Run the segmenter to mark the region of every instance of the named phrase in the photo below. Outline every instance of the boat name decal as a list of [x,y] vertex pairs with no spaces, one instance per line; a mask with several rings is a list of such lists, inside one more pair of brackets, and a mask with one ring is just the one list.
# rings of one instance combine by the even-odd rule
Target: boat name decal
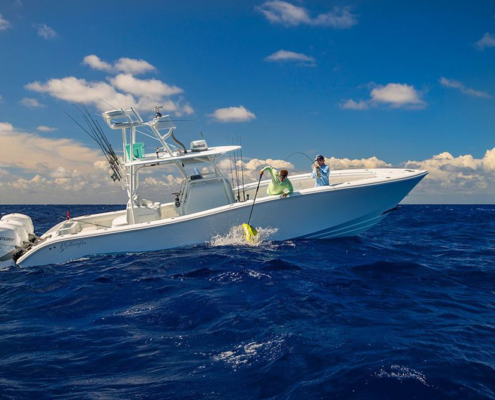
[[4,237],[0,237],[0,240],[12,242],[10,241],[14,241],[14,239],[12,238]]
[[63,252],[68,249],[73,247],[78,248],[79,248],[87,243],[83,240],[78,240],[74,241],[66,242],[61,243],[59,248],[59,252]]

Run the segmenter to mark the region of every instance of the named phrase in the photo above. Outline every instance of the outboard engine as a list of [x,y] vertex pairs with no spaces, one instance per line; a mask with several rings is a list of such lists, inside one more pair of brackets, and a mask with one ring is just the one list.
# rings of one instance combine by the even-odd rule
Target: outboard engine
[[5,221],[7,222],[12,221],[16,221],[22,223],[25,229],[30,237],[33,235],[34,237],[34,226],[32,220],[29,216],[23,214],[15,213],[11,213],[13,214],[8,214],[3,216],[0,221]]
[[19,254],[21,253],[22,249],[30,245],[30,242],[34,241],[36,237],[34,234],[34,227],[30,217],[22,214],[9,214],[2,217],[0,221],[0,266],[3,267],[13,265]]
[[0,221],[0,227],[3,227],[15,230],[20,240],[21,245],[29,241],[29,237],[27,232],[23,224],[17,221]]
[[6,223],[0,222],[0,266],[9,266],[14,264],[13,258],[19,250],[22,243],[16,230],[14,227]]

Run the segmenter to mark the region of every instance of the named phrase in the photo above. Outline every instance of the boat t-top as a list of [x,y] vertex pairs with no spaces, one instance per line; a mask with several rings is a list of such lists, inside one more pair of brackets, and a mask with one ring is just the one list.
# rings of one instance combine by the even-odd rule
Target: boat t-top
[[[245,223],[250,214],[258,183],[234,182],[224,175],[216,163],[225,154],[238,151],[241,147],[233,145],[210,147],[204,139],[191,142],[188,148],[176,138],[174,121],[167,115],[162,116],[158,107],[152,120],[145,122],[134,108],[106,111],[101,115],[109,128],[122,132],[123,155],[119,156],[114,152],[99,123],[86,116],[87,132],[100,144],[112,171],[112,179],[119,182],[128,195],[127,207],[119,211],[67,218],[39,236],[35,235],[34,227],[30,217],[22,214],[10,214],[3,216],[0,222],[0,264],[16,264],[22,267],[61,263],[90,255],[115,253],[144,252],[188,246],[203,245],[216,236],[227,235],[232,228]],[[356,169],[332,171],[330,175],[330,185],[317,187],[309,173],[289,176],[295,191],[287,196],[266,196],[269,180],[261,180],[251,224],[258,228],[272,228],[270,240],[281,241],[292,239],[328,239],[358,235],[378,223],[428,174],[422,170],[384,168],[380,169]],[[180,189],[170,201],[144,199],[139,194],[139,176],[144,169],[155,168],[164,165],[174,165],[182,177]],[[143,137],[153,138],[159,146],[146,153]]]

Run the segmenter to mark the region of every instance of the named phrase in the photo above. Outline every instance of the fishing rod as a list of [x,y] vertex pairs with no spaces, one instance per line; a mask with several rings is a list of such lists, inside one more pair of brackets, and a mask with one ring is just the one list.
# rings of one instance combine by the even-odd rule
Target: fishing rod
[[74,106],[80,113],[87,126],[88,130],[84,127],[67,112],[64,113],[98,144],[111,168],[114,173],[111,178],[115,180],[121,181],[123,178],[119,164],[119,160],[103,130],[99,122],[92,118],[91,115],[83,103],[78,106],[74,104]]
[[252,207],[250,213],[250,214],[247,225],[248,224],[249,226],[251,218],[253,211],[255,203],[259,189],[262,177],[262,173],[260,173],[260,175],[257,187],[253,201]]
[[[229,155],[230,167],[230,177],[232,189],[234,188],[233,171],[232,159],[232,155],[230,151],[228,154]],[[227,133],[227,142],[230,143],[230,139]]]
[[66,112],[64,111],[65,114],[71,119],[89,136],[98,144],[108,162],[112,165],[112,161],[111,158],[104,145],[98,137],[91,133],[86,129],[77,121],[70,115]]
[[243,189],[243,201],[246,201],[245,186],[243,171],[243,166],[244,162],[243,162],[242,143],[242,136],[240,136],[239,139],[240,150],[241,166],[242,185]]
[[[234,161],[235,173],[236,178],[237,196],[237,201],[240,202],[240,198],[239,179],[237,161],[237,150],[233,152]],[[234,139],[232,139],[232,144],[236,145],[235,144]]]
[[253,202],[250,212],[249,218],[247,223],[242,224],[242,228],[247,242],[254,243],[258,241],[259,239],[258,233],[256,229],[252,226],[251,227],[250,222],[254,208],[255,203],[259,189],[263,173],[261,171]]

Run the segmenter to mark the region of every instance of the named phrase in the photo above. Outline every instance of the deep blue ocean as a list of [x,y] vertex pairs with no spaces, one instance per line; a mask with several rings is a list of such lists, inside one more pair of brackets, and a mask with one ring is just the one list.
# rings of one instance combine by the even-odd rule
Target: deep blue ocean
[[[128,399],[495,399],[495,206],[430,206],[403,206],[370,231],[356,238],[322,241],[263,242],[260,246],[212,245],[150,253],[95,256],[58,265],[22,269],[14,267],[0,272],[0,398]],[[115,210],[123,206],[0,206],[0,214],[19,212],[32,216],[37,234],[41,234],[71,211],[71,216]]]

